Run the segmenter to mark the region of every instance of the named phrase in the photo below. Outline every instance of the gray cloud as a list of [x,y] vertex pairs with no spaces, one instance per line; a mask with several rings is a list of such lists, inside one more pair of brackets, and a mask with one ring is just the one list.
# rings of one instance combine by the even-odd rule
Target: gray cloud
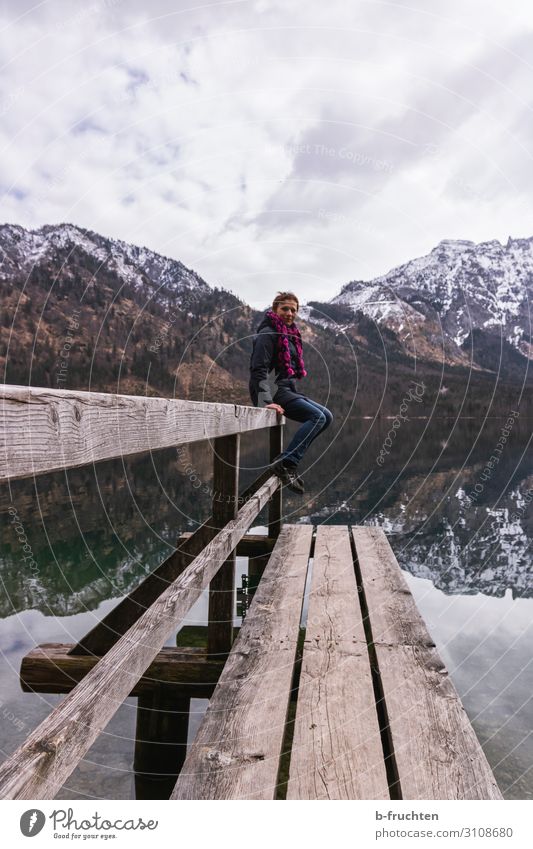
[[532,147],[531,140],[532,26],[526,1],[509,0],[504,9],[478,0],[462,2],[377,3],[258,0],[212,4],[154,1],[97,0],[88,5],[65,2],[38,4],[4,3],[0,14],[7,29],[5,66],[1,83],[0,175],[5,220],[31,227],[65,220],[175,256],[216,284],[227,285],[252,303],[262,305],[266,291],[295,280],[308,298],[330,298],[348,279],[367,279],[429,250],[443,238],[492,239],[531,234]]

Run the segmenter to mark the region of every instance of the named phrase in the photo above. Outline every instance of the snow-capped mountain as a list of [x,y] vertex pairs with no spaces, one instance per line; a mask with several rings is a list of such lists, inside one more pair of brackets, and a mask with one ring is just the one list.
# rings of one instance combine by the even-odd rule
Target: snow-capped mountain
[[474,332],[488,336],[495,345],[511,346],[527,359],[533,358],[531,302],[533,298],[533,238],[515,239],[509,238],[506,246],[495,240],[477,244],[467,240],[442,240],[428,255],[414,259],[370,281],[351,281],[329,304],[346,307],[354,314],[362,314],[380,326],[390,328],[407,348],[410,340],[439,331],[443,344],[469,352]]
[[201,277],[178,261],[160,255],[150,250],[118,240],[107,238],[71,224],[47,225],[35,230],[26,230],[21,226],[8,224],[0,226],[0,282],[9,279],[13,274],[30,273],[34,268],[59,258],[68,264],[72,252],[81,251],[95,261],[95,270],[115,272],[120,279],[138,289],[146,285],[147,281],[162,295],[168,293],[174,305],[188,293],[204,294],[211,289]]
[[[237,380],[227,350],[220,351],[221,340],[246,340],[230,350],[234,358],[246,364],[249,356],[246,347],[252,311],[231,292],[212,286],[178,260],[162,256],[153,251],[68,224],[49,225],[30,231],[15,225],[0,225],[0,286],[3,308],[0,326],[0,367],[5,382],[62,388],[120,391],[126,394],[166,394],[173,391],[180,397],[202,397],[207,393],[212,399],[243,402],[249,395],[241,374]],[[68,364],[60,354],[66,341],[69,347]]]
[[[261,315],[228,290],[210,285],[179,260],[69,224],[47,225],[29,232],[19,225],[0,225],[0,283],[4,309],[0,329],[0,368],[7,383],[120,392],[127,394],[166,394],[173,391],[178,397],[247,403],[251,337]],[[437,296],[428,291],[445,284],[438,252],[425,261],[416,260],[372,283],[350,283],[333,302],[302,310],[310,391],[325,399],[331,391],[331,374],[335,375],[335,404],[351,408],[355,391],[359,410],[395,413],[411,377],[423,375],[427,390],[423,401],[431,411],[436,398],[443,415],[459,409],[466,415],[479,415],[488,408],[495,414],[495,403],[503,414],[515,404],[533,405],[533,396],[522,393],[525,357],[508,341],[504,367],[492,335],[481,329],[472,340],[473,355],[467,346],[460,347],[442,325],[453,321],[455,289],[451,288],[443,320],[435,307]],[[71,344],[66,376],[58,365],[65,339]],[[528,301],[516,308],[511,302],[522,332]],[[525,332],[511,337],[516,345],[525,345]],[[433,262],[443,279],[428,273]],[[347,327],[346,336],[339,334],[338,327]]]

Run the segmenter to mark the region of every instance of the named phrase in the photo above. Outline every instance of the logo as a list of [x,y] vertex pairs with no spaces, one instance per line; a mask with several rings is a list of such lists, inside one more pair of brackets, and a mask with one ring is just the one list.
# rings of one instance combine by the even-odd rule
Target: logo
[[23,813],[20,819],[20,828],[23,835],[28,837],[32,837],[38,834],[42,829],[46,820],[45,814],[41,810],[35,809],[30,809]]

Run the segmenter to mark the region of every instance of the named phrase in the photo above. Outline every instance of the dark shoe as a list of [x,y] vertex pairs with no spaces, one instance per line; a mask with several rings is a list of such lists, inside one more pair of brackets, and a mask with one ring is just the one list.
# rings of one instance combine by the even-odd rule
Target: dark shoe
[[283,460],[277,460],[268,468],[280,478],[283,484],[296,493],[301,494],[306,490],[301,479],[295,472],[295,468],[284,464]]

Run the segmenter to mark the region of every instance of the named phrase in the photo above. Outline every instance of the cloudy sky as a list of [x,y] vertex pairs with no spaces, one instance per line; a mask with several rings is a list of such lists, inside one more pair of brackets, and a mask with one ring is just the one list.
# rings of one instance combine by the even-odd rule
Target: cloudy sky
[[349,279],[370,279],[409,259],[429,252],[442,238],[460,238],[481,241],[533,235],[533,11],[529,0],[439,0],[232,0],[207,4],[192,0],[138,2],[127,0],[17,2],[0,3],[0,25],[3,37],[0,106],[2,221],[33,227],[65,221],[150,248],[186,263],[213,285],[224,285],[258,308],[266,305],[277,288],[294,288],[303,300],[332,298]]

